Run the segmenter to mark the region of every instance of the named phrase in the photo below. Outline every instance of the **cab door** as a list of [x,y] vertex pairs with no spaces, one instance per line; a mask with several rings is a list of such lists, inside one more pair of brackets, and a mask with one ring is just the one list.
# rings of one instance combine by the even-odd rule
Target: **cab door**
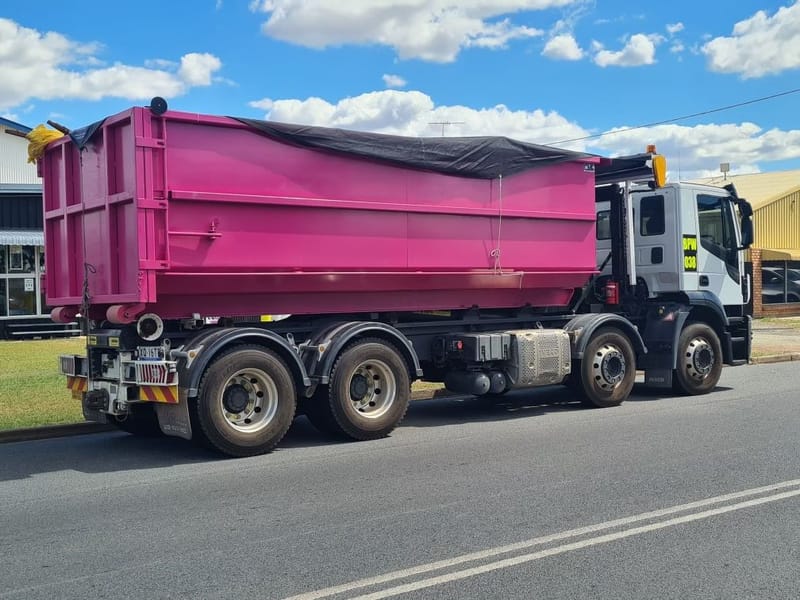
[[679,247],[677,217],[677,197],[675,189],[671,185],[645,193],[637,193],[634,197],[634,240],[637,277],[644,281],[651,297],[657,294],[678,291],[680,287]]
[[742,269],[737,232],[732,206],[727,196],[721,196],[699,191],[694,193],[697,210],[697,240],[696,247],[697,289],[710,291],[719,297],[724,306],[742,304]]

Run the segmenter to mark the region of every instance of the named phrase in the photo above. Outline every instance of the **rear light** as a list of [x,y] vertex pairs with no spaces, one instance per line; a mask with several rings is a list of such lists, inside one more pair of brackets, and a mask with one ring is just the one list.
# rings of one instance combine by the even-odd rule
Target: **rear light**
[[123,366],[126,382],[133,383],[140,385],[154,385],[158,386],[173,385],[177,384],[177,371],[174,362],[134,361],[135,362],[124,363]]
[[59,358],[60,373],[68,376],[72,376],[76,375],[76,363],[75,356],[69,355],[61,355]]
[[85,356],[75,355],[61,355],[59,358],[59,367],[61,374],[69,376],[76,376],[87,377],[87,361]]
[[617,281],[609,280],[605,285],[605,300],[607,304],[612,305],[619,305],[619,286]]
[[170,372],[168,366],[163,363],[150,363],[145,362],[141,363],[136,363],[136,380],[138,384],[143,384],[164,385],[169,383],[169,376]]

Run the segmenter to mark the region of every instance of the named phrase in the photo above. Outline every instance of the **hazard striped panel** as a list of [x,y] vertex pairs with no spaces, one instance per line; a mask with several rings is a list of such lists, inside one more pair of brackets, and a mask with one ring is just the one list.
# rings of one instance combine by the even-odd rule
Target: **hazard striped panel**
[[67,376],[67,388],[71,390],[72,399],[81,399],[84,392],[86,392],[88,388],[88,381],[86,377],[71,376]]
[[71,391],[76,392],[83,392],[87,391],[88,387],[88,382],[87,378],[83,377],[73,376],[67,376],[67,386]]
[[179,399],[177,386],[139,386],[139,398],[141,401],[162,403],[177,404]]

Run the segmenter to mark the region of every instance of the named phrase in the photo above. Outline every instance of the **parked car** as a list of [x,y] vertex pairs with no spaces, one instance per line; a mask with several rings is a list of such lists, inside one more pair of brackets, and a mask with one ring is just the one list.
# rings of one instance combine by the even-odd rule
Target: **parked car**
[[787,269],[779,267],[762,267],[762,303],[787,303],[800,302],[800,269],[791,268]]

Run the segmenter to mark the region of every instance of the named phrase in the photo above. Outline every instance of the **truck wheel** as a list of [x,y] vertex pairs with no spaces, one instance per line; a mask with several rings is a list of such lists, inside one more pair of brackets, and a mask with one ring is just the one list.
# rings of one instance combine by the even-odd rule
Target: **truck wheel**
[[629,339],[617,329],[602,328],[594,333],[587,346],[579,366],[581,401],[588,406],[604,408],[620,405],[631,392],[635,379],[635,355]]
[[376,439],[387,436],[402,420],[405,415],[410,397],[410,378],[405,360],[394,347],[379,339],[365,339],[352,344],[343,351],[334,363],[328,388],[321,388],[319,395],[307,403],[306,413],[313,424],[321,431],[360,440]]
[[129,414],[121,419],[115,416],[109,416],[108,422],[121,430],[138,437],[159,437],[163,435],[158,422],[158,418],[152,405],[148,404],[139,404],[131,406]]
[[705,394],[715,388],[720,378],[722,369],[722,355],[721,344],[718,337],[712,328],[702,323],[690,323],[682,331],[679,339],[677,367],[674,372],[673,383],[673,389],[678,393],[689,395]]
[[294,417],[296,405],[296,392],[291,375],[286,365],[274,352],[258,346],[244,346],[233,350],[217,359],[208,367],[201,381],[198,399],[195,405],[197,421],[201,429],[201,433],[212,447],[228,455],[238,457],[262,454],[271,451],[288,431]]

